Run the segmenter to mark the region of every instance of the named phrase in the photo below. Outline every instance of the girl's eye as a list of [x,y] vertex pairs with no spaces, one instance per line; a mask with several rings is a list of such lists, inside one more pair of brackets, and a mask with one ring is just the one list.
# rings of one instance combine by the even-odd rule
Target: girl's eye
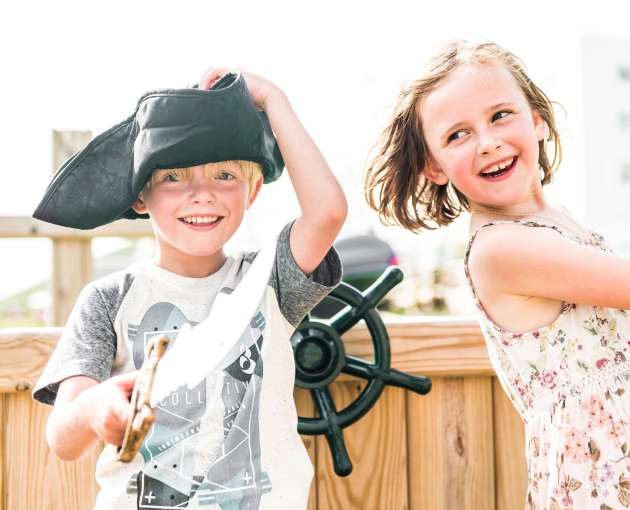
[[459,130],[450,134],[447,139],[447,144],[451,142],[459,139],[463,137],[466,133],[464,130]]
[[508,117],[512,112],[507,110],[503,110],[495,113],[492,117],[492,121],[494,122],[494,121],[502,119]]

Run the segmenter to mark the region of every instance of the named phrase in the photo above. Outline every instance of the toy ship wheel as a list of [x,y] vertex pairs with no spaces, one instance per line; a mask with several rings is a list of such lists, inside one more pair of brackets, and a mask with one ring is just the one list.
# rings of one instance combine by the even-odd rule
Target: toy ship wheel
[[[297,328],[291,338],[296,366],[296,385],[310,390],[319,416],[315,418],[298,417],[298,429],[300,433],[310,435],[324,434],[330,447],[335,471],[339,476],[347,476],[353,469],[344,441],[342,429],[354,423],[366,414],[375,404],[386,385],[394,385],[423,395],[431,390],[431,379],[422,376],[416,377],[391,368],[391,354],[388,334],[376,307],[386,294],[403,279],[402,271],[396,267],[390,267],[363,293],[342,281],[328,296],[348,306],[325,322],[306,318]],[[360,320],[364,320],[370,333],[374,352],[374,362],[370,363],[358,358],[346,355],[341,336]],[[342,410],[337,410],[328,388],[341,372],[367,380],[367,384],[357,399]]]

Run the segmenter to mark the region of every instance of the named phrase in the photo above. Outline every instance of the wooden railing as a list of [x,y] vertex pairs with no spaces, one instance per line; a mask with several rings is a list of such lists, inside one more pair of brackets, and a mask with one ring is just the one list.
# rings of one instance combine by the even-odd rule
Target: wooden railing
[[[411,318],[386,321],[391,340],[393,366],[406,372],[433,376],[433,389],[427,396],[420,396],[395,388],[387,388],[374,408],[361,420],[345,430],[345,441],[354,466],[354,472],[347,478],[339,478],[334,473],[327,444],[322,436],[303,438],[316,470],[308,510],[489,509],[509,510],[523,507],[526,479],[523,424],[492,374],[478,325],[470,319]],[[46,446],[44,428],[49,408],[31,400],[29,391],[45,364],[60,334],[61,328],[0,330],[0,417],[3,427],[0,443],[0,510],[89,509],[97,492],[93,479],[95,454],[74,464],[58,461]],[[370,357],[371,344],[365,327],[356,327],[343,336],[348,354]],[[331,392],[339,409],[355,398],[363,387],[362,381],[346,379],[331,384]],[[312,415],[313,407],[308,391],[296,390],[295,395],[299,413],[305,416]]]
[[[395,388],[387,388],[371,412],[345,431],[346,444],[355,468],[348,478],[339,478],[334,474],[326,440],[321,436],[303,438],[316,470],[308,510],[397,510],[406,509],[509,510],[523,507],[526,476],[524,453],[524,426],[493,375],[478,325],[473,319],[402,317],[388,317],[386,322],[392,345],[392,366],[405,372],[433,376],[433,390],[425,397]],[[31,400],[30,389],[43,368],[62,330],[54,328],[0,330],[0,510],[89,509],[97,492],[93,477],[96,453],[76,463],[64,463],[56,459],[47,447],[43,434],[49,408]],[[101,228],[85,232],[57,227],[28,218],[0,217],[0,238],[51,238],[54,245],[53,295],[55,324],[63,324],[79,292],[89,279],[92,265],[90,244],[92,238],[101,236],[137,238],[151,235],[149,222],[123,220]],[[356,327],[343,336],[348,354],[369,358],[372,352],[365,327]],[[330,386],[338,408],[342,408],[359,394],[363,386],[362,381],[344,378]],[[313,405],[308,391],[296,390],[295,397],[300,415],[313,416]]]
[[149,237],[153,235],[150,223],[146,221],[121,220],[92,230],[80,230],[61,227],[27,217],[13,216],[0,217],[0,238],[50,238],[53,243],[52,257],[53,261],[52,283],[53,323],[58,325],[65,324],[80,290],[91,280],[93,260],[92,262],[91,243],[92,239],[98,237],[115,237],[134,238]]

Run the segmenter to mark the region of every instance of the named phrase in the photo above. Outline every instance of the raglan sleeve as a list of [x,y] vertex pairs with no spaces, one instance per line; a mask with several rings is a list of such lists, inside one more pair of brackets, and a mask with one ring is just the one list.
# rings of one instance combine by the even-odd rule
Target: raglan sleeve
[[45,404],[54,404],[60,383],[69,377],[81,375],[91,377],[100,382],[109,378],[116,348],[116,336],[107,293],[93,283],[85,287],[77,300],[57,345],[33,390],[33,398]]
[[297,326],[305,315],[330,292],[341,281],[342,271],[342,265],[336,250],[332,246],[318,267],[309,275],[305,274],[299,267],[293,257],[290,246],[290,233],[293,221],[284,227],[278,237],[275,263],[270,278],[270,283],[275,292],[281,312],[291,325]]

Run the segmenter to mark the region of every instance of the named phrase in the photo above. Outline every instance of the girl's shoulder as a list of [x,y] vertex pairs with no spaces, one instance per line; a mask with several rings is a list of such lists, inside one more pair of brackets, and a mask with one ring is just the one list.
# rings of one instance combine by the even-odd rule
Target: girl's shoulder
[[482,224],[472,233],[465,259],[465,272],[477,306],[489,322],[499,332],[520,332],[529,331],[551,323],[560,315],[564,302],[552,296],[545,296],[542,291],[550,273],[560,271],[560,266],[546,270],[536,268],[535,259],[542,252],[556,250],[553,246],[557,241],[566,242],[553,227],[546,228],[534,222],[524,222],[501,221]]
[[[530,222],[496,221],[480,225],[471,233],[464,259],[465,271],[472,287],[473,282],[482,295],[487,294],[497,296],[508,294],[528,295],[527,288],[535,291],[537,286],[531,288],[527,284],[543,278],[550,273],[560,271],[562,266],[562,259],[567,241],[562,235],[560,231],[552,226],[545,226]],[[544,254],[555,253],[553,258],[547,259]]]
[[600,307],[626,309],[630,308],[630,260],[612,255],[607,249],[603,238],[594,232],[586,236],[574,236],[555,225],[544,224],[531,221],[503,221],[479,225],[471,234],[465,258],[465,269],[470,282],[476,289],[482,302],[486,299],[501,299],[512,296],[548,299],[560,302],[585,304]]
[[531,220],[496,220],[477,224],[472,223],[467,247],[465,261],[468,265],[472,259],[479,260],[499,258],[503,260],[508,257],[519,256],[531,251],[535,252],[555,241],[563,242],[564,234],[561,229],[554,225],[541,223]]
[[509,242],[510,238],[526,239],[530,242],[539,242],[546,243],[555,237],[549,235],[550,231],[557,234],[566,241],[570,241],[583,247],[597,248],[604,252],[613,253],[603,235],[579,223],[566,213],[565,219],[547,218],[538,218],[534,217],[521,219],[478,221],[471,221],[470,232],[467,250],[467,254],[471,251],[471,247],[475,241],[475,251],[480,251],[479,245],[484,243],[480,239],[486,239],[485,243],[497,241]]

